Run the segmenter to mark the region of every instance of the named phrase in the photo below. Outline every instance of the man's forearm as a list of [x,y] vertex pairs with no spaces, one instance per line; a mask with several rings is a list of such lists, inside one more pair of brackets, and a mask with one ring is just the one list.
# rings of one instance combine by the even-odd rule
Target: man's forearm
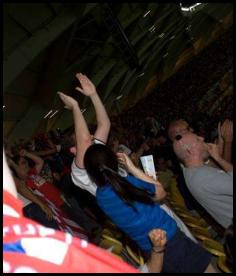
[[100,98],[97,93],[94,94],[90,96],[90,97],[95,109],[97,121],[98,125],[103,124],[101,125],[108,124],[110,125],[110,120],[108,116],[104,106]]
[[232,142],[227,142],[227,140],[224,144],[223,153],[223,157],[226,161],[231,162],[232,160]]
[[219,143],[218,141],[218,143],[219,153],[222,158],[225,158],[223,156],[224,146],[224,142],[222,138],[218,138]]
[[75,129],[76,141],[79,148],[79,143],[83,142],[84,139],[86,139],[90,138],[90,133],[87,126],[86,122],[79,107],[80,106],[77,106],[73,108],[73,113]]
[[91,138],[87,125],[80,109],[78,105],[73,108],[73,113],[75,129],[76,141],[76,163],[79,167],[83,167],[83,160],[85,152],[91,143]]
[[55,148],[53,149],[46,150],[40,151],[35,152],[37,151],[35,151],[34,154],[40,156],[45,156],[57,153],[57,149]]
[[25,155],[27,157],[34,161],[36,164],[43,164],[44,163],[43,159],[38,156],[35,154],[28,152],[26,152]]
[[96,138],[104,142],[105,144],[107,141],[108,136],[110,129],[110,124],[111,126],[110,120],[103,104],[100,98],[97,93],[94,94],[90,96],[90,97],[95,109],[97,124],[97,129],[95,133],[95,138]]
[[227,172],[229,172],[233,170],[233,165],[227,161],[222,158],[219,158],[216,160],[221,167]]
[[42,202],[27,186],[26,188],[25,184],[21,183],[17,183],[16,179],[15,179],[17,191],[23,196],[29,200],[35,203],[40,206],[41,204],[42,206]]

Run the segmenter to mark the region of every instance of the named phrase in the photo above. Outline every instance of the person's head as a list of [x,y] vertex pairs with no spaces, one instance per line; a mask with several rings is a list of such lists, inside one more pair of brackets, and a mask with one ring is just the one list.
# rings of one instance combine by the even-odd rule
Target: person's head
[[170,139],[172,142],[174,141],[176,136],[178,135],[182,135],[188,132],[193,132],[193,130],[185,120],[181,119],[176,119],[178,120],[173,121],[169,124],[168,131],[168,135]]
[[30,169],[29,161],[26,158],[19,155],[17,155],[12,158],[12,159],[18,166],[19,168],[20,174],[20,176],[18,172],[16,175],[21,178],[25,178],[27,176]]
[[167,158],[161,157],[157,157],[156,159],[157,169],[161,171],[165,171],[167,170],[169,166],[168,165],[168,160],[165,159]]
[[107,182],[105,178],[104,177],[103,170],[104,166],[105,166],[111,169],[116,172],[118,172],[118,163],[116,155],[110,148],[104,145],[99,144],[95,144],[91,146],[87,149],[87,150],[84,157],[84,162],[85,168],[87,171],[89,175],[95,182],[99,186],[104,186]]
[[167,135],[165,130],[161,130],[157,133],[156,138],[156,140],[158,145],[162,145],[166,143],[167,141]]
[[[72,153],[75,157],[77,153],[77,145],[76,136],[75,132],[74,132],[70,134],[70,139],[69,143],[70,153]],[[92,135],[90,135],[91,141],[95,140],[94,139],[94,136]]]
[[96,183],[98,187],[102,187],[107,185],[111,185],[123,201],[130,205],[135,201],[140,201],[151,204],[154,202],[151,197],[153,195],[144,190],[137,188],[133,186],[124,179],[118,174],[118,162],[116,154],[108,147],[106,145],[98,144],[92,144],[87,150],[84,156],[84,165],[87,172],[91,179]]
[[52,161],[48,160],[50,169],[53,177],[55,181],[60,181],[63,176],[63,171],[62,171],[60,166],[55,162],[50,162]]
[[32,139],[32,140],[28,142],[25,146],[27,150],[31,151],[35,151],[35,147],[36,148],[34,139]]
[[187,166],[192,164],[199,165],[206,161],[209,156],[207,145],[204,141],[204,138],[197,135],[191,132],[188,132],[182,135],[177,135],[173,143],[173,148],[175,153],[179,159],[183,164]]

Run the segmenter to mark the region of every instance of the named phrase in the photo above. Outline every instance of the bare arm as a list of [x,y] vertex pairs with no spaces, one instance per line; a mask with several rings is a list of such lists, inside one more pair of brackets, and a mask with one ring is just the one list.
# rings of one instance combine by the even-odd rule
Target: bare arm
[[22,175],[21,174],[21,171],[19,167],[11,158],[7,158],[7,162],[10,167],[14,169],[18,176]]
[[76,142],[76,155],[75,162],[78,167],[83,168],[84,168],[84,155],[87,149],[92,143],[90,134],[87,125],[79,107],[78,103],[71,97],[64,94],[60,92],[58,92],[59,95],[61,99],[64,103],[68,109],[72,110],[73,114],[75,128]]
[[14,181],[9,168],[5,158],[4,149],[3,152],[3,188],[15,197],[17,197],[17,193]]
[[232,160],[232,142],[225,142],[224,145],[223,156],[226,161],[231,162]]
[[95,138],[105,143],[107,142],[108,137],[111,123],[104,106],[99,96],[93,83],[84,75],[80,73],[76,75],[77,79],[79,80],[82,87],[82,89],[78,87],[76,89],[85,95],[90,97],[95,109],[97,121],[97,127],[96,131],[94,135]]
[[141,157],[144,151],[149,149],[149,146],[144,142],[140,147],[135,153],[132,153],[131,158],[135,165],[138,167],[139,158]]
[[75,124],[76,144],[76,165],[80,167],[80,168],[84,168],[84,155],[87,149],[92,143],[90,134],[86,123],[79,107],[78,106],[73,109],[74,122]]
[[218,158],[217,160],[215,159],[218,163],[226,172],[230,172],[233,171],[233,165],[222,158]]
[[46,150],[39,151],[35,151],[32,153],[38,156],[45,156],[57,153],[57,149],[55,148]]
[[35,162],[35,168],[38,174],[39,173],[40,173],[42,169],[44,164],[44,160],[38,156],[25,150],[21,150],[20,153],[21,156],[30,158],[32,160]]
[[208,151],[212,158],[227,172],[229,172],[233,170],[233,165],[225,160],[220,156],[218,146],[215,144],[210,144],[209,142],[208,147]]
[[20,180],[15,177],[14,176],[15,185],[16,183],[17,192],[19,193],[26,198],[35,203],[39,205],[43,202],[27,187],[24,182]]
[[151,177],[145,174],[141,169],[137,168],[126,154],[122,153],[117,153],[118,159],[119,162],[126,167],[126,168],[131,174],[140,179],[149,183],[154,184],[156,189],[155,192],[155,199],[157,200],[161,200],[165,198],[166,194],[166,193],[162,185],[159,181],[155,180]]
[[26,198],[35,203],[44,211],[49,219],[52,219],[53,217],[53,213],[49,207],[45,205],[46,204],[42,202],[37,195],[36,195],[26,186],[24,182],[19,180],[16,178],[14,178],[14,179],[18,193],[19,193]]
[[224,141],[223,154],[223,159],[229,162],[233,161],[232,160],[232,151],[233,133],[233,122],[229,120],[225,120],[225,121],[222,126],[223,130],[221,130],[222,134],[222,137]]
[[150,238],[153,245],[153,250],[152,248],[151,256],[147,263],[147,268],[148,266],[149,273],[161,272],[163,266],[164,252],[165,247],[167,239],[166,238],[166,232],[160,229],[153,229],[153,230],[149,232],[149,238]]
[[223,156],[224,142],[221,131],[221,124],[219,121],[218,126],[218,138],[217,145],[218,143],[219,153],[222,158]]
[[104,106],[102,103],[98,94],[94,94],[94,95],[90,97],[94,106],[96,114],[97,122],[97,127],[94,137],[103,142],[106,143],[107,141],[110,129],[110,121]]

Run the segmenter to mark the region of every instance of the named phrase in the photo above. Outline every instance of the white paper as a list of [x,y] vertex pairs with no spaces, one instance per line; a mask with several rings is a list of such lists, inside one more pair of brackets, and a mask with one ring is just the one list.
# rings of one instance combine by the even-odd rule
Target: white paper
[[154,163],[153,157],[152,155],[148,155],[146,156],[141,156],[140,158],[144,171],[147,175],[152,176],[155,180],[157,179]]

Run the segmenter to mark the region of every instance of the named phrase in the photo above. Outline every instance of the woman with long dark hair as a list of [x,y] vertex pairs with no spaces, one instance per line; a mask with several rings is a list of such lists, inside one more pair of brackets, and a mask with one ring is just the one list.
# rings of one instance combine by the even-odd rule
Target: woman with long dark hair
[[[110,218],[114,223],[139,245],[143,252],[150,254],[152,249],[152,245],[148,235],[151,230],[157,228],[165,230],[167,238],[167,244],[165,251],[163,270],[165,272],[194,272],[198,273],[205,272],[216,272],[210,263],[211,255],[201,247],[189,239],[184,233],[180,231],[175,221],[161,208],[159,203],[166,195],[161,183],[146,175],[132,163],[128,156],[123,153],[118,153],[116,156],[111,149],[104,145],[98,144],[94,144],[89,147],[86,152],[84,158],[84,162],[85,168],[92,181],[97,184],[96,199],[99,206]],[[118,174],[118,161],[125,166],[127,170],[130,174],[124,178]]]

